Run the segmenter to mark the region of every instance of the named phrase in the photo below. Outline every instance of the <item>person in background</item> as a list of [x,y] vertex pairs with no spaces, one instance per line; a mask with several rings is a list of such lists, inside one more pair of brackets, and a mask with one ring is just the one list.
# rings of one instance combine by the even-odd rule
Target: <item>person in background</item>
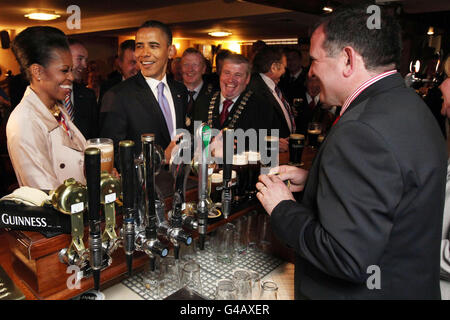
[[[257,197],[271,218],[273,234],[295,250],[295,299],[440,299],[439,276],[439,262],[447,164],[447,154],[443,137],[433,116],[421,98],[406,86],[402,77],[396,70],[400,63],[401,51],[401,31],[399,23],[384,8],[380,8],[381,29],[367,29],[367,4],[338,8],[315,28],[311,38],[310,54],[312,61],[308,76],[316,76],[320,82],[320,99],[326,104],[343,106],[340,114],[316,156],[309,172],[298,167],[282,166],[273,170],[279,175],[261,175],[257,184]],[[291,192],[304,189],[302,201],[296,202]],[[290,181],[289,189],[285,184],[286,179]]]
[[84,152],[86,141],[82,134],[71,120],[69,115],[61,102],[69,94],[74,77],[72,71],[72,57],[67,39],[64,33],[56,28],[44,26],[35,26],[26,29],[17,35],[12,44],[12,50],[20,66],[22,73],[26,75],[30,83],[21,101],[11,114],[8,121],[6,129],[9,155],[20,186],[25,186],[45,190],[54,190],[68,178],[73,178],[81,183],[86,183],[83,170],[84,164]]
[[99,110],[96,98],[95,92],[84,85],[82,81],[87,70],[88,51],[87,50],[82,42],[74,39],[68,39],[69,45],[72,56],[73,66],[73,72],[74,80],[72,84],[70,93],[63,99],[64,106],[71,117],[71,119],[86,139],[97,138],[99,124],[98,125]]
[[289,48],[285,48],[285,53],[287,61],[287,66],[286,71],[280,80],[279,85],[280,89],[286,97],[287,101],[292,105],[294,98],[302,98],[302,96],[306,90],[305,86],[305,82],[307,78],[308,69],[302,66],[302,54],[299,49]]
[[212,93],[215,89],[212,83],[206,81],[203,77],[206,71],[206,65],[205,60],[206,60],[201,52],[194,48],[187,48],[183,53],[180,63],[183,83],[186,87],[188,91],[188,104],[186,114],[186,125],[189,129],[191,133],[193,133],[194,125],[194,117],[198,105],[208,104]]
[[280,144],[280,152],[288,151],[288,139],[290,134],[296,132],[296,128],[293,110],[285,98],[278,86],[281,76],[284,74],[286,66],[286,57],[281,49],[270,46],[266,46],[258,52],[254,58],[253,65],[252,76],[249,85],[249,89],[253,91],[265,101],[265,105],[261,111],[267,113],[268,117],[272,119],[272,124],[270,128],[279,130]]
[[182,72],[181,59],[180,57],[176,57],[171,61],[170,66],[171,70],[171,74],[174,80],[181,82],[183,82]]

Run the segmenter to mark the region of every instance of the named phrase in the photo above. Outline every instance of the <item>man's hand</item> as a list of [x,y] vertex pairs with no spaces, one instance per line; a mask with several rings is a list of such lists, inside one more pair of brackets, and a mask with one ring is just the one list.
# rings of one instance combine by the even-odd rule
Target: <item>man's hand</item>
[[289,138],[280,138],[279,141],[279,152],[287,152],[289,148]]
[[268,214],[271,215],[273,210],[281,201],[286,200],[291,200],[295,201],[294,197],[282,180],[276,175],[259,175],[259,182],[255,185],[258,191],[257,196],[258,199],[261,203]]
[[283,181],[289,180],[289,190],[292,192],[299,192],[303,190],[305,185],[306,180],[308,176],[308,171],[297,167],[286,165],[280,165],[282,166],[272,168],[269,173],[277,173],[279,178]]

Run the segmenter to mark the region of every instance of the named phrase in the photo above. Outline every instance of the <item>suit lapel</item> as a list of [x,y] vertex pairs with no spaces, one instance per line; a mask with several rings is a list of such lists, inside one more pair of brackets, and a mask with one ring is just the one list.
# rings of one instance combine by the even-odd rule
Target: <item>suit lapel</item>
[[268,86],[266,84],[259,74],[258,73],[259,81],[260,81],[262,86],[264,89],[265,94],[278,113],[284,121],[285,125],[289,128],[289,126],[286,120],[283,110],[282,110],[280,105],[274,96],[272,92]]

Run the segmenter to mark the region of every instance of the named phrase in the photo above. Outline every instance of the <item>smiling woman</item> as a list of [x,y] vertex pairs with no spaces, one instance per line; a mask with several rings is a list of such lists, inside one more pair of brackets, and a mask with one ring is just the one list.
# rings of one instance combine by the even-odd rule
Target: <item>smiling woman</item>
[[50,27],[40,26],[27,28],[16,37],[13,43],[12,49],[22,71],[27,77],[30,83],[26,90],[23,99],[10,115],[6,128],[8,151],[20,186],[27,186],[44,190],[54,190],[67,179],[72,177],[84,184],[83,163],[83,153],[86,142],[83,136],[73,123],[61,102],[71,93],[73,77],[72,70],[72,58],[65,34],[58,29]]

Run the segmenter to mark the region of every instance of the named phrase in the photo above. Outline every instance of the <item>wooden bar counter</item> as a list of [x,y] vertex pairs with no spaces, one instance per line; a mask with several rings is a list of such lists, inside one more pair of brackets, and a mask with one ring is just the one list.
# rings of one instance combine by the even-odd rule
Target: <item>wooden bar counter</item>
[[[67,280],[73,273],[67,273],[68,266],[60,262],[58,258],[58,252],[62,249],[68,247],[72,237],[68,234],[61,234],[48,238],[37,232],[10,230],[11,231],[0,230],[0,264],[14,283],[24,294],[26,299],[44,299],[51,300],[70,299],[94,287],[92,277],[81,279],[79,289],[68,289]],[[101,271],[101,286],[104,288],[116,283],[125,277],[127,270],[123,248],[119,248],[112,254],[112,264],[108,267]],[[209,224],[208,233],[220,226],[252,211],[265,211],[256,199],[226,218],[216,219]],[[293,262],[293,252],[273,237],[273,253],[287,261]],[[135,252],[133,256],[133,270],[142,269],[148,261],[148,256],[140,252]],[[315,155],[315,151],[305,147],[302,159],[305,168],[309,168]],[[186,192],[186,201],[197,201],[197,188]],[[280,164],[288,163],[289,153],[281,153],[279,158]],[[168,211],[171,207],[171,197],[164,200]],[[84,243],[88,244],[88,229],[86,226],[85,231]],[[121,226],[121,216],[117,215],[117,227]]]

